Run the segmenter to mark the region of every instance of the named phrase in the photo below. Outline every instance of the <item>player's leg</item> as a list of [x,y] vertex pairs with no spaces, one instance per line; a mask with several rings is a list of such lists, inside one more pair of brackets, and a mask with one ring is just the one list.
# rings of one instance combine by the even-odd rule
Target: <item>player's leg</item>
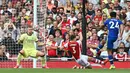
[[25,51],[23,50],[21,50],[18,55],[17,60],[17,65],[13,68],[19,68],[20,64],[20,62],[23,56],[25,56]]
[[104,61],[91,57],[88,57],[88,61],[100,64],[104,65],[109,61],[107,59]]
[[92,69],[92,67],[90,63],[88,61],[88,56],[84,55],[81,55],[81,60],[79,62],[80,65],[88,69]]
[[42,52],[37,50],[32,50],[30,54],[30,56],[35,58],[40,57],[41,57],[42,61],[41,59],[42,63],[42,67],[47,68],[48,68],[46,64],[46,60],[45,62],[44,55],[46,55]]
[[100,42],[97,48],[96,49],[97,54],[100,50],[100,48],[101,50],[106,42],[107,41],[103,39],[101,42],[101,44]]
[[110,69],[114,69],[115,68],[113,60],[113,54],[112,53],[113,45],[116,40],[116,38],[108,38],[107,46],[108,58],[111,65]]
[[41,57],[42,61],[42,67],[45,68],[50,68],[48,67],[47,67],[46,63],[45,54],[43,52],[39,51],[37,51],[36,57]]

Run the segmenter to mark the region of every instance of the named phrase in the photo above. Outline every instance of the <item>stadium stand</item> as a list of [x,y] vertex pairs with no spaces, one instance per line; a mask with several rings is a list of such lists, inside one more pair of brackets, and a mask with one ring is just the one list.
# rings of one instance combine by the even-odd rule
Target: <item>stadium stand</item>
[[[62,46],[69,41],[69,36],[73,34],[76,35],[77,40],[79,40],[83,37],[81,37],[82,28],[82,0],[47,0],[47,9],[46,22],[44,22],[44,13],[41,12],[39,7],[37,13],[38,19],[38,23],[36,27],[35,25],[35,32],[37,32],[39,40],[44,41],[46,40],[46,44],[50,46],[47,51],[47,59],[50,60],[55,60],[59,61],[60,60],[64,61],[68,61],[72,60],[72,56],[70,52],[66,51],[66,48],[62,49],[58,48],[54,50],[50,47],[57,46]],[[86,20],[91,22],[87,25],[86,30],[88,31],[86,32],[87,36],[87,44],[87,52],[86,50],[87,55],[92,56],[93,56],[93,51],[95,50],[99,43],[104,37],[107,33],[106,27],[102,29],[98,28],[100,24],[104,24],[103,23],[106,19],[110,17],[109,13],[114,10],[117,14],[117,19],[118,19],[122,20],[125,30],[124,28],[123,37],[121,41],[119,41],[115,42],[114,50],[114,55],[113,55],[116,61],[130,61],[130,1],[128,0],[88,0],[86,3]],[[11,61],[15,61],[17,57],[18,53],[22,48],[22,45],[17,43],[19,38],[21,34],[27,32],[27,26],[33,25],[33,20],[36,18],[33,18],[33,0],[0,0],[0,44],[5,46],[6,48],[4,52],[3,51],[4,55],[0,57],[0,61],[9,63]],[[104,46],[99,57],[105,58],[109,55],[106,52],[106,46]],[[43,31],[44,27],[40,24],[45,24],[45,31]],[[30,58],[22,61],[32,61]],[[43,51],[42,47],[38,47],[38,50],[42,50]],[[41,33],[45,32],[45,34],[44,35]]]

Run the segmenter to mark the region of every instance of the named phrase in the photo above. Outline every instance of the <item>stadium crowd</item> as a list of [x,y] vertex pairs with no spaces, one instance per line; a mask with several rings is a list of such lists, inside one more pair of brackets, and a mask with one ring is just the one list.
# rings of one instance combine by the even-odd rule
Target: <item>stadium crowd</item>
[[[39,39],[43,39],[46,38],[46,46],[49,58],[50,57],[66,57],[71,58],[72,56],[70,52],[66,50],[68,48],[58,48],[66,44],[69,40],[69,36],[74,34],[75,35],[76,35],[77,40],[82,40],[82,0],[47,0],[47,7],[46,26],[46,33],[46,37],[42,36],[43,31],[42,30],[42,26],[38,24],[38,28],[36,30]],[[120,41],[115,42],[114,50],[113,55],[116,60],[121,61],[125,61],[128,59],[126,58],[130,56],[130,0],[87,0],[86,3],[86,20],[88,24],[86,28],[87,32],[86,31],[87,37],[87,44],[86,42],[87,48],[87,55],[92,56],[94,55],[95,48],[97,48],[101,40],[106,36],[107,36],[107,28],[99,28],[99,27],[106,19],[110,18],[110,17],[109,13],[113,11],[117,12],[117,19],[122,20],[124,27],[125,28],[123,33],[122,40]],[[6,52],[8,52],[10,56],[11,57],[15,55],[17,56],[18,53],[22,47],[23,46],[17,43],[20,35],[26,32],[27,26],[33,25],[33,4],[32,0],[0,0],[0,39],[1,45],[5,45],[6,47]],[[105,51],[107,46],[103,46],[105,47],[101,50],[100,57],[105,58],[108,56],[107,52]],[[56,49],[55,45],[56,46],[58,47]]]

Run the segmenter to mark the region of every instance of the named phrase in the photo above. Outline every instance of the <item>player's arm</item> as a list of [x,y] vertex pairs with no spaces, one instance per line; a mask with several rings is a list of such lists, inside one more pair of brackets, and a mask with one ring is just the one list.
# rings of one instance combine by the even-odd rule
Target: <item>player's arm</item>
[[99,24],[99,29],[102,29],[103,28],[108,24],[109,20],[106,20],[106,21]]
[[124,25],[122,23],[120,26],[120,36],[118,37],[122,37],[124,29]]
[[19,39],[18,42],[18,44],[22,44],[24,40],[25,36],[25,34],[22,34]]
[[18,44],[22,44],[23,42],[24,41],[19,39],[18,42]]
[[38,46],[45,46],[46,44],[46,43],[38,41],[36,41]]
[[47,44],[44,42],[39,41],[36,37],[36,42],[38,46],[45,46]]
[[45,46],[46,44],[45,43],[38,40],[37,36],[35,36],[35,42],[36,42],[38,46]]

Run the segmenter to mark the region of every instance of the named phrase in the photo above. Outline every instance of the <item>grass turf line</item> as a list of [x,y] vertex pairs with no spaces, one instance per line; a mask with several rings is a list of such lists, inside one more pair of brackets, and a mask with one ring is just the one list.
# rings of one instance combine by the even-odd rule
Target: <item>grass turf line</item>
[[0,73],[130,73],[130,69],[116,69],[112,70],[106,69],[90,69],[92,70],[86,69],[12,69],[6,68],[8,69],[4,68],[6,69],[0,69]]

